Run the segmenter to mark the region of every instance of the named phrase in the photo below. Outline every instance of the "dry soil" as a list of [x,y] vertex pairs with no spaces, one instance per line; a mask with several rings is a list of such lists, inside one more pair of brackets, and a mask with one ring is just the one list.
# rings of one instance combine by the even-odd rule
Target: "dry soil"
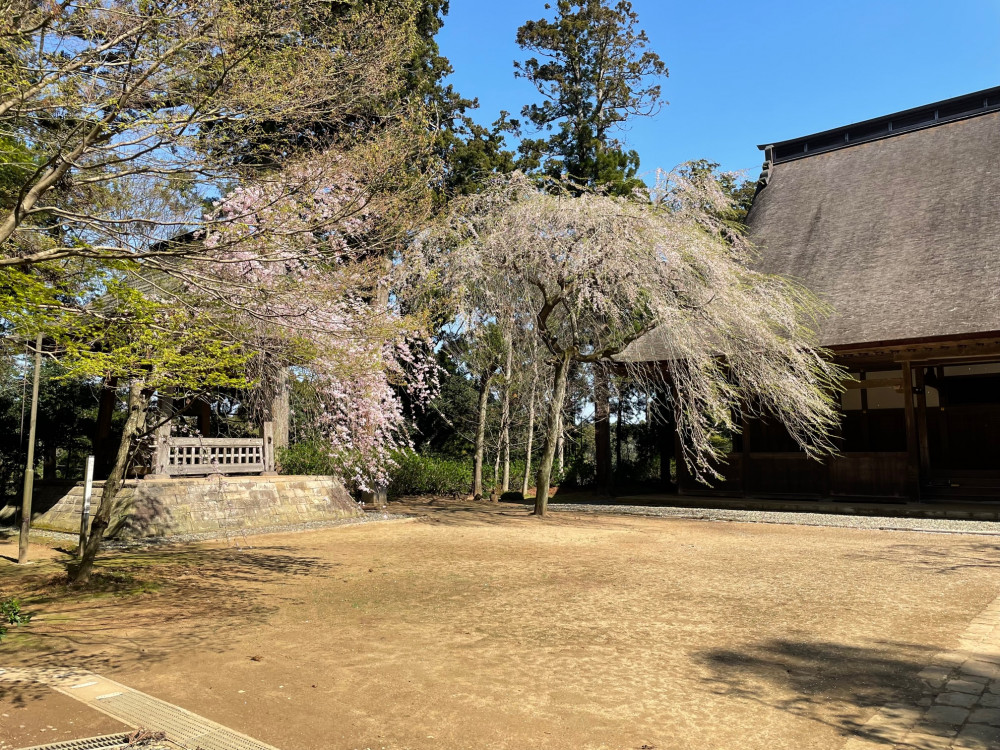
[[[936,652],[953,647],[971,619],[1000,593],[1000,551],[993,537],[561,514],[545,519],[530,517],[526,506],[484,506],[441,502],[390,507],[415,519],[251,538],[244,549],[223,541],[114,554],[105,560],[93,592],[66,592],[54,559],[26,571],[0,559],[0,590],[26,593],[37,620],[0,646],[0,665],[80,665],[287,750],[462,748],[655,748],[659,750],[834,750],[883,703],[919,695],[918,673]],[[63,704],[42,692],[23,701],[52,726]],[[0,743],[25,738],[3,717]]]

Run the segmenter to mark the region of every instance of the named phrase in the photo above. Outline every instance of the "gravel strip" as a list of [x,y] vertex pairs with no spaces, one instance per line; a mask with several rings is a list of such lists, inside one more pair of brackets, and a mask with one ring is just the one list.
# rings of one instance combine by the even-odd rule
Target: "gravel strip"
[[[393,514],[382,512],[365,512],[364,516],[328,521],[317,521],[298,524],[266,526],[217,532],[172,535],[167,537],[139,538],[122,540],[106,539],[102,545],[104,549],[120,550],[221,539],[225,540],[238,541],[246,537],[279,533],[292,533],[344,526],[386,521],[412,520],[412,516]],[[31,536],[48,538],[60,541],[77,542],[80,535],[37,529],[31,529]]]
[[843,515],[817,513],[676,507],[662,507],[565,503],[548,505],[550,510],[584,513],[690,519],[727,522],[783,524],[880,530],[989,535],[1000,536],[1000,522],[953,519],[913,518],[897,518],[881,516]]

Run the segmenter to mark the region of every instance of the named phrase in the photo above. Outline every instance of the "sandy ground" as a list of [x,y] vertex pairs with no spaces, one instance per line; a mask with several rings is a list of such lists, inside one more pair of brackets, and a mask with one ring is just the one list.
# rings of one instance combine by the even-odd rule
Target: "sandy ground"
[[[414,513],[417,519],[252,538],[244,550],[216,542],[119,554],[106,560],[94,594],[65,593],[54,561],[24,571],[0,559],[0,590],[27,592],[37,620],[0,646],[0,665],[72,665],[88,668],[287,750],[442,748],[655,748],[659,750],[833,750],[882,703],[918,695],[917,673],[937,651],[953,647],[969,621],[1000,593],[1000,549],[990,537],[561,514],[544,520],[530,517],[525,506],[476,506],[444,503],[389,509]],[[0,743],[12,736],[6,717],[0,725]]]

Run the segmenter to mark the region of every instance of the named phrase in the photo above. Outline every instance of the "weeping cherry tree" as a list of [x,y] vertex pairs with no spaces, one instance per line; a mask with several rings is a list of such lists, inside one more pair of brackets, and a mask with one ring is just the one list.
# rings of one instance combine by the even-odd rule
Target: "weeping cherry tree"
[[[645,388],[665,391],[683,444],[683,458],[695,477],[705,480],[718,474],[712,466],[721,457],[710,437],[720,431],[738,431],[743,417],[767,414],[781,421],[806,454],[817,457],[834,450],[829,435],[837,420],[834,396],[844,375],[817,346],[815,328],[827,310],[806,290],[785,279],[754,270],[755,252],[745,236],[726,221],[728,200],[714,180],[693,178],[684,172],[660,175],[655,188],[623,198],[549,184],[542,187],[520,174],[498,182],[489,190],[456,203],[442,225],[421,235],[411,272],[444,281],[452,291],[457,317],[465,321],[490,321],[506,309],[526,315],[551,364],[551,392],[537,478],[535,514],[544,515],[571,365],[615,364]],[[644,361],[648,345],[655,344],[656,362]]]

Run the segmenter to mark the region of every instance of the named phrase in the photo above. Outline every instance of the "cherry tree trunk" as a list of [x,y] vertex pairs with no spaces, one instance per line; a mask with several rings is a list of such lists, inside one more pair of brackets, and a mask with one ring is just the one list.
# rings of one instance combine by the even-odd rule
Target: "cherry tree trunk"
[[506,342],[506,358],[504,374],[504,386],[501,421],[501,441],[503,457],[503,468],[501,490],[502,494],[508,492],[510,488],[510,414],[511,396],[513,344],[512,339],[509,335]]
[[490,379],[487,375],[480,378],[480,385],[477,412],[478,416],[475,442],[473,495],[475,501],[481,501],[483,496],[483,467],[485,452],[485,439]]
[[146,415],[151,395],[144,390],[144,383],[138,379],[130,383],[128,399],[128,414],[114,464],[104,486],[98,508],[92,519],[90,531],[79,563],[71,575],[71,579],[74,584],[86,584],[89,580],[95,559],[100,549],[104,535],[109,525],[115,500],[123,484],[135,437],[139,434],[146,422]]
[[594,368],[595,436],[596,492],[600,494],[609,494],[611,486],[611,450],[609,385],[607,371],[598,363]]
[[561,438],[562,412],[566,395],[569,368],[571,360],[568,354],[564,353],[556,359],[553,376],[553,394],[544,436],[543,448],[536,480],[535,515],[544,516],[547,510],[548,498],[552,470],[558,444]]
[[533,386],[529,408],[527,434],[527,440],[525,458],[525,466],[521,491],[522,497],[526,496],[529,488],[531,469],[534,432],[535,414],[535,391]]

